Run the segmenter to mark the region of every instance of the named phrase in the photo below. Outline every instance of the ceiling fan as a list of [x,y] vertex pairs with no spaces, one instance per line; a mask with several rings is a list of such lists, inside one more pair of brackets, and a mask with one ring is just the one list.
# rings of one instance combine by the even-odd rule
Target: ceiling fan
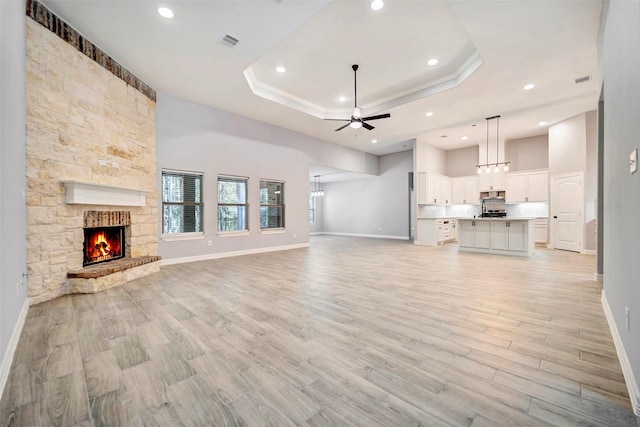
[[357,71],[359,66],[355,63],[352,67],[354,74],[354,109],[350,119],[326,119],[329,120],[334,120],[347,121],[348,123],[334,130],[339,131],[349,126],[355,129],[362,127],[368,130],[372,130],[375,128],[365,121],[368,121],[387,118],[391,117],[389,113],[378,115],[366,117],[362,117],[362,108],[357,107]]

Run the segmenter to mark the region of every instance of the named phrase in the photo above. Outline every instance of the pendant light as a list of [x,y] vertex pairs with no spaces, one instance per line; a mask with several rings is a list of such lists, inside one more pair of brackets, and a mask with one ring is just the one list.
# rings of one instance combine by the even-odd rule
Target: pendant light
[[[482,169],[484,166],[486,174],[491,173],[492,167],[495,173],[500,173],[500,166],[503,165],[504,172],[509,171],[509,162],[499,162],[499,123],[500,115],[490,117],[486,118],[487,122],[487,128],[486,151],[486,164],[480,164],[476,165],[478,175],[482,173]],[[495,163],[490,164],[488,159],[489,147],[489,120],[496,120],[496,152]]]
[[324,196],[324,192],[319,186],[319,179],[320,175],[316,175],[315,177],[314,175],[315,181],[314,189],[311,193],[312,196],[315,197],[319,197]]

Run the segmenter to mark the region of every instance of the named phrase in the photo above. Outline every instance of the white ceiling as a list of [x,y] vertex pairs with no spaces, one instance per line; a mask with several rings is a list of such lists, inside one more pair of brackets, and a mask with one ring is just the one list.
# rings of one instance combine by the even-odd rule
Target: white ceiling
[[[384,9],[373,12],[368,1],[316,0],[152,0],[42,0],[45,5],[157,91],[287,128],[310,136],[379,155],[411,148],[407,141],[416,138],[447,150],[477,144],[486,140],[485,117],[501,114],[500,138],[512,139],[547,133],[537,122],[544,121],[549,125],[597,107],[597,41],[602,0],[578,0],[572,1],[542,0],[486,1],[386,0]],[[366,115],[389,112],[392,118],[371,122],[374,131],[346,129],[334,132],[341,122],[323,120],[319,117],[349,117],[353,100],[353,64],[358,64],[358,102]],[[172,7],[176,18],[167,21],[155,12],[159,5]],[[232,49],[219,41],[227,33],[241,41]],[[593,76],[590,82],[575,85],[574,79],[587,75]],[[284,75],[274,72],[278,64],[288,68]],[[336,102],[339,94],[350,97],[346,104]],[[537,86],[531,91],[521,89],[529,81]],[[435,57],[440,62],[431,68],[426,62]]]

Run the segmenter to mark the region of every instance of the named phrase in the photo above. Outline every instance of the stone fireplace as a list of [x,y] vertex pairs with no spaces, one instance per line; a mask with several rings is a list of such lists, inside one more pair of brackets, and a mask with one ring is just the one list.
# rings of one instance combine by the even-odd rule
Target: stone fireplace
[[[31,305],[74,292],[97,292],[158,271],[160,267],[157,245],[158,227],[155,102],[155,91],[39,3],[31,0],[27,2],[27,52],[26,65],[27,121],[26,171],[27,179],[27,274],[28,295]],[[100,226],[103,235],[93,234]],[[125,242],[112,243],[114,238]]]

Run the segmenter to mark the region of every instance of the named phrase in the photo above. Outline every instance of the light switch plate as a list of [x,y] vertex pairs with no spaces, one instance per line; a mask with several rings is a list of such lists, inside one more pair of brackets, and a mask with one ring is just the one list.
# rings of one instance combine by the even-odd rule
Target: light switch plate
[[637,157],[638,149],[636,148],[630,153],[629,162],[630,173],[632,174],[636,172],[638,170],[638,166]]

